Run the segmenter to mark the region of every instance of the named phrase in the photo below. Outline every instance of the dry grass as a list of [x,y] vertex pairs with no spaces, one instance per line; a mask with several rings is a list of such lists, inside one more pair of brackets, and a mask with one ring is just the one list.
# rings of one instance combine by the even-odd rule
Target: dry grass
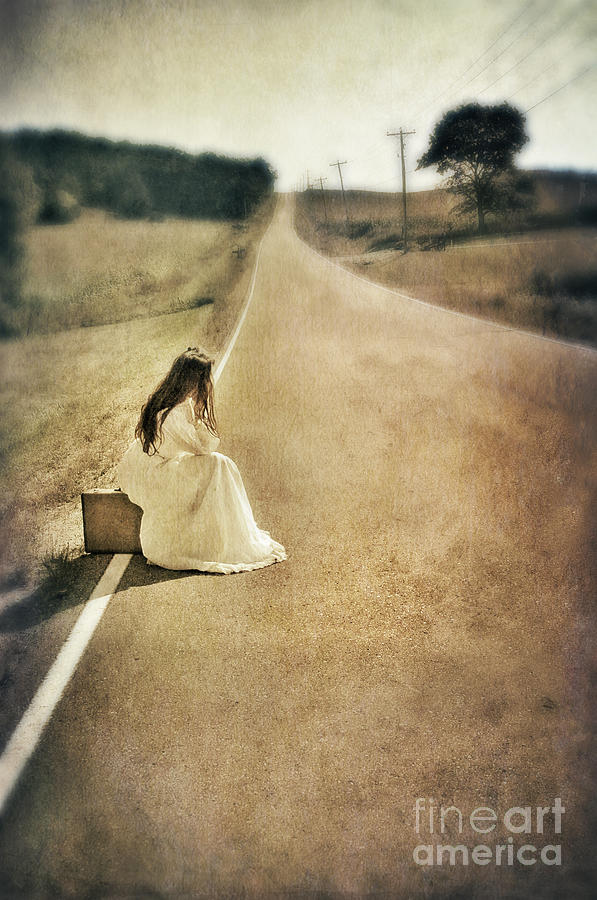
[[[258,240],[272,215],[272,202],[259,210],[239,240],[248,248],[244,260],[231,256],[227,228],[218,226],[219,244],[209,224],[176,222],[158,224],[151,247],[142,246],[136,263],[131,243],[120,259],[121,275],[124,280],[126,258],[130,272],[162,266],[160,260],[192,257],[192,235],[199,241],[198,257],[207,244],[200,242],[208,232],[214,257],[220,260],[221,282],[212,282],[215,303],[205,306],[157,316],[155,306],[149,306],[144,318],[94,327],[71,327],[58,333],[9,340],[2,343],[2,365],[0,453],[2,460],[0,511],[3,535],[2,565],[6,574],[24,562],[35,569],[38,561],[56,547],[68,545],[75,551],[83,546],[79,494],[84,488],[115,485],[114,468],[131,439],[140,407],[174,355],[190,344],[202,344],[215,354],[221,348],[243,301],[253,267]],[[85,256],[81,272],[72,261],[73,284],[87,284],[100,272],[101,246],[96,246]],[[111,252],[117,247],[121,223],[127,227],[129,236],[153,229],[153,224],[113,222],[116,232],[112,233],[106,220],[95,236],[103,235]],[[62,234],[66,244],[61,259],[67,259],[78,239],[68,225],[67,230],[50,230],[55,243]],[[47,274],[53,285],[67,276],[68,265],[61,263]],[[203,272],[195,262],[195,276],[208,283],[219,269],[208,264]],[[180,257],[176,257],[176,241],[181,238]],[[160,234],[165,244],[161,251],[158,246]],[[123,296],[121,308],[127,307]]]
[[[296,227],[302,237],[326,255],[343,256],[366,252],[374,242],[400,238],[402,228],[402,195],[397,193],[347,192],[347,201],[350,219],[352,237],[347,236],[345,213],[341,193],[334,191],[326,191],[325,208],[321,192],[298,195],[296,205]],[[453,196],[443,189],[408,194],[409,229],[413,238],[437,230],[445,230],[454,225],[452,213],[455,204]]]
[[597,297],[593,300],[568,294],[565,290],[542,292],[541,284],[564,283],[574,277],[588,280],[595,277],[595,252],[597,248],[597,234],[588,228],[548,233],[527,242],[512,239],[491,245],[456,245],[444,252],[423,252],[370,254],[347,261],[349,267],[373,280],[398,289],[418,298],[453,309],[554,336],[597,343]]
[[[322,252],[331,256],[345,256],[377,249],[381,245],[401,242],[403,222],[403,201],[401,193],[364,191],[346,191],[349,220],[348,228],[341,191],[325,191],[312,190],[296,195],[296,229],[302,237]],[[489,214],[486,224],[488,231],[495,234],[524,232],[533,229],[568,227],[573,223],[580,224],[579,213],[594,214],[597,207],[597,179],[592,176],[583,177],[579,174],[535,173],[533,179],[535,187],[534,195],[528,207],[502,214],[498,220]],[[477,235],[477,221],[474,215],[463,216],[456,213],[457,200],[447,189],[437,189],[408,193],[407,200],[409,240],[416,248],[418,240],[434,236],[446,235],[461,239]]]
[[33,227],[27,234],[27,270],[23,303],[14,315],[13,325],[19,333],[49,333],[70,328],[103,324],[177,311],[225,296],[237,273],[238,261],[231,253],[235,244],[243,240],[242,224],[178,219],[169,219],[157,222],[121,220],[99,210],[85,210],[79,219],[69,224]]

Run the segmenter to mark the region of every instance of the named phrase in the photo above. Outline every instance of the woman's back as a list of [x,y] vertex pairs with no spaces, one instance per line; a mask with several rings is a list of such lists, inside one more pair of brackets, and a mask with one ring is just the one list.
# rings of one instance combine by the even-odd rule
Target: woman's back
[[189,397],[172,409],[163,422],[162,427],[162,441],[159,445],[157,451],[162,458],[172,458],[181,453],[205,454],[213,451],[219,446],[220,438],[212,434],[202,419],[198,418],[195,412],[192,400]]

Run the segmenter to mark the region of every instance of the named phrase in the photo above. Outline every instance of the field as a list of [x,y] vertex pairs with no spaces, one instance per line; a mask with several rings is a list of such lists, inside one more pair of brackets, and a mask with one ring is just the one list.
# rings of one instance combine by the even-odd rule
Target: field
[[[70,225],[34,228],[28,236],[29,286],[43,293],[46,318],[33,318],[29,336],[4,341],[1,348],[2,380],[0,399],[3,412],[0,451],[3,458],[0,507],[3,532],[2,568],[4,588],[23,586],[39,575],[39,560],[65,551],[78,552],[83,547],[79,493],[90,487],[115,485],[114,468],[131,439],[140,406],[175,354],[190,344],[202,344],[216,354],[231,329],[246,293],[258,242],[273,211],[273,200],[265,203],[242,231],[229,224],[176,220],[158,223],[121,221],[90,211]],[[247,248],[241,260],[232,252],[237,242]]]
[[70,328],[107,324],[147,316],[174,312],[225,297],[237,274],[239,260],[231,253],[235,244],[244,242],[244,224],[177,219],[159,221],[118,219],[103,211],[88,209],[75,221],[68,224],[30,228],[26,238],[26,274],[23,303],[16,314],[17,324],[24,333],[49,333]]
[[[591,208],[595,186],[591,181],[589,192],[582,193],[580,184],[538,181],[536,207],[526,220],[513,216],[501,223],[493,223],[487,236],[474,236],[473,223],[455,219],[452,196],[441,189],[408,195],[409,253],[402,252],[402,211],[400,195],[359,192],[346,192],[350,219],[348,227],[339,193],[327,191],[325,211],[321,193],[308,191],[297,197],[296,228],[301,237],[320,251],[366,277],[423,300],[559,338],[597,344],[597,228],[579,225],[579,197]],[[446,243],[444,249],[420,249],[440,239]]]
[[[295,223],[299,234],[325,254],[331,256],[345,256],[367,252],[376,244],[393,244],[400,239],[402,224],[402,198],[400,194],[391,193],[346,191],[350,225],[347,234],[345,211],[340,191],[325,191],[325,199],[319,190],[297,194],[296,217]],[[447,191],[437,189],[408,194],[408,209],[410,233],[414,239],[421,235],[448,227],[454,205],[453,199]]]
[[597,299],[588,295],[590,280],[594,279],[597,233],[588,229],[571,229],[564,231],[546,232],[524,240],[511,238],[493,243],[457,244],[443,252],[410,252],[406,255],[390,251],[364,255],[342,261],[352,269],[379,283],[398,288],[411,296],[464,312],[485,316],[491,319],[552,336],[597,343]]

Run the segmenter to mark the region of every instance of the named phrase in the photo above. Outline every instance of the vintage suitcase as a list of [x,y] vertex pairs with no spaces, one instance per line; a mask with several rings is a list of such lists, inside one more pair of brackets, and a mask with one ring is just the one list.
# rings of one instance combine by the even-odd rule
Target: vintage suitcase
[[126,494],[120,490],[106,489],[95,489],[81,493],[85,551],[91,553],[141,553],[140,528],[142,513],[141,508],[131,502]]

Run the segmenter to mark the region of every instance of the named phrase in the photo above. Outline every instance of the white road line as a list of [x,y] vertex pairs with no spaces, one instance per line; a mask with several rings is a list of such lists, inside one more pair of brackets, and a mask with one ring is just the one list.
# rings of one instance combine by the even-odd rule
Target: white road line
[[446,251],[455,250],[459,250],[474,249],[480,247],[507,247],[531,244],[535,244],[558,243],[560,239],[556,238],[537,238],[539,239],[519,240],[511,240],[490,242],[478,242],[472,241],[468,243],[457,244],[457,243],[445,248]]
[[246,316],[254,291],[263,243],[270,229],[275,216],[279,199],[278,201],[271,220],[259,243],[254,269],[246,301],[243,308],[234,331],[230,337],[221,358],[214,371],[214,382],[217,382],[228,360],[232,350],[235,344]]
[[476,322],[492,326],[492,330],[509,332],[550,343],[554,343],[564,348],[578,350],[591,354],[597,354],[597,349],[581,344],[563,339],[552,338],[532,332],[499,323],[487,317],[476,316],[468,314],[416,298],[359,275],[318,251],[301,238],[296,230],[294,213],[296,208],[296,201],[294,201],[292,216],[292,226],[295,236],[306,248],[329,264],[341,270],[354,278],[383,291],[437,311],[449,314]]
[[[91,594],[58,655],[27,708],[0,757],[0,817],[4,812],[6,804],[35,749],[60,699],[124,574],[133,554],[116,554],[111,559],[102,577]],[[276,210],[260,241],[247,298],[237,324],[226,345],[222,356],[214,371],[214,381],[218,380],[227,362],[239,334],[253,296],[263,242],[271,227]]]
[[34,751],[45,728],[92,636],[131,559],[133,554],[114,555],[79,616],[71,632],[12,735],[0,758],[0,814]]

